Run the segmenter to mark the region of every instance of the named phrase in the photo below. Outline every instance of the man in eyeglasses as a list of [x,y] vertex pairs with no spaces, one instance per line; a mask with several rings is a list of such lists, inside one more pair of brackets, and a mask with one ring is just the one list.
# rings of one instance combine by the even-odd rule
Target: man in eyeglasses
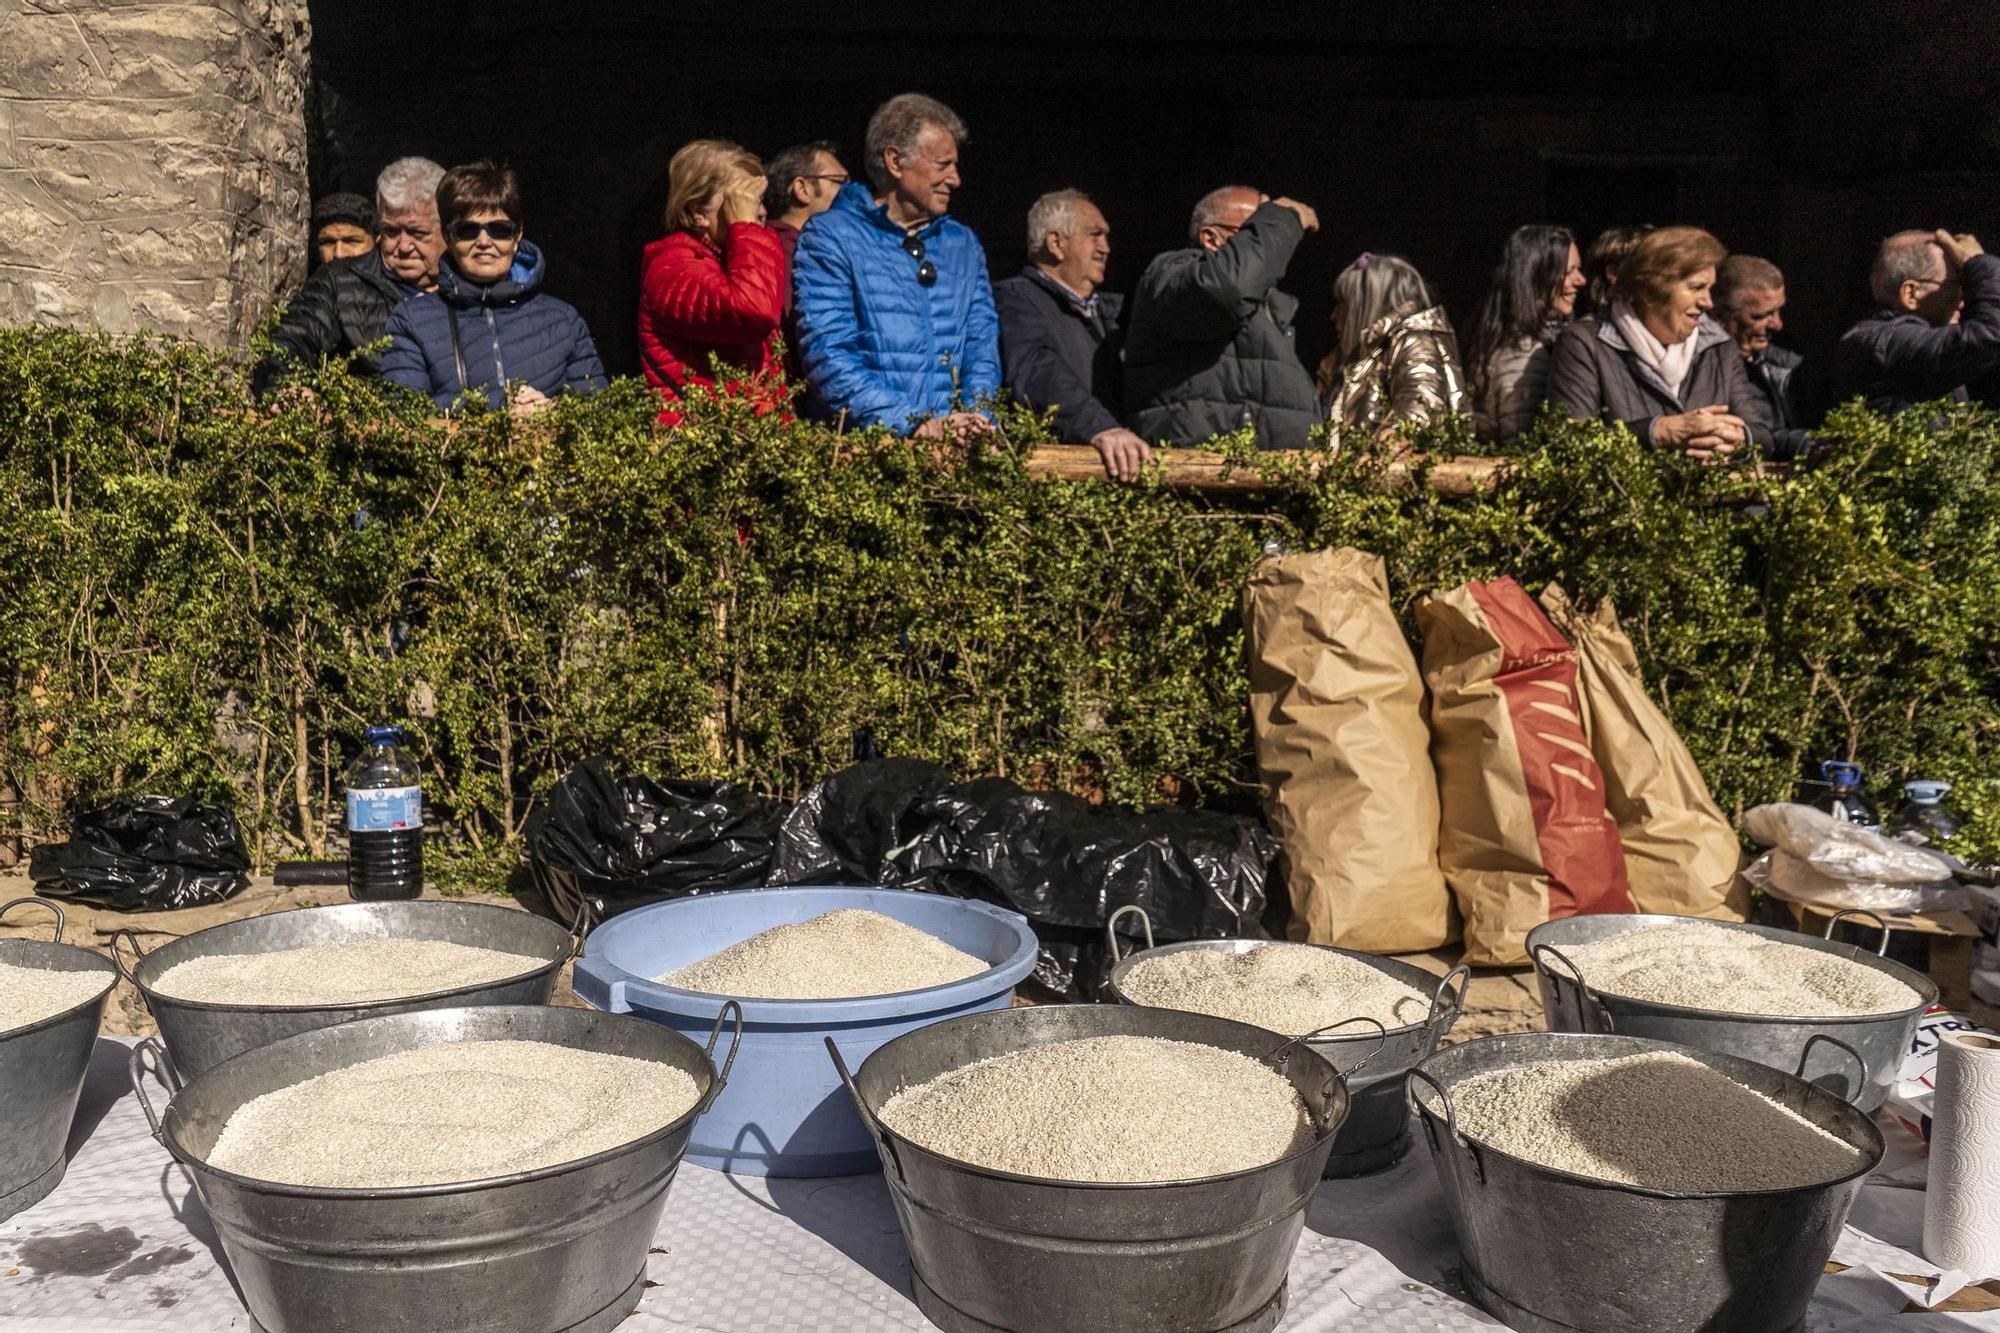
[[1263,448],[1303,448],[1319,415],[1314,380],[1298,358],[1293,337],[1298,300],[1277,288],[1301,239],[1319,226],[1315,210],[1287,198],[1274,199],[1250,187],[1228,186],[1211,192],[1195,205],[1190,226],[1191,247],[1156,256],[1142,276],[1132,305],[1125,356],[1126,401],[1131,428],[1146,439],[1190,446],[1250,426]]
[[863,160],[872,188],[854,182],[841,187],[830,208],[811,219],[800,234],[794,262],[794,299],[810,412],[854,426],[878,425],[930,439],[968,440],[991,430],[991,422],[972,408],[1000,387],[998,325],[982,247],[971,229],[946,215],[959,180],[958,150],[967,137],[965,125],[949,107],[923,94],[906,93],[878,107],[867,128]]
[[[766,192],[764,198],[768,226],[779,236],[789,268],[800,233],[808,221],[831,206],[839,189],[852,179],[838,158],[836,146],[829,142],[819,141],[787,148],[765,163]],[[787,314],[792,307],[789,290],[786,299]]]
[[[282,355],[262,361],[252,374],[252,387],[260,397],[270,393],[283,378],[287,359],[310,365],[329,357],[348,355],[382,338],[393,309],[408,297],[435,287],[437,267],[446,246],[434,196],[444,169],[428,159],[414,156],[397,159],[377,177],[374,247],[357,257],[329,261],[316,270],[286,309],[271,337]],[[351,363],[355,373],[366,376],[380,374],[376,359],[361,355]]]
[[1968,383],[2000,372],[2000,259],[1985,254],[1976,237],[1940,230],[1900,232],[1883,241],[1871,272],[1869,288],[1879,308],[1845,333],[1836,350],[1833,371],[1835,401],[1861,394],[1871,409],[1886,413],[1899,412],[1915,404],[1946,397],[1966,401]]
[[1089,441],[1099,452],[1108,475],[1119,481],[1136,481],[1151,453],[1144,439],[1121,426],[1113,408],[1120,403],[1118,326],[1123,296],[1102,291],[1110,248],[1108,223],[1100,209],[1082,192],[1068,188],[1043,195],[1030,207],[1027,221],[1029,261],[1020,274],[994,285],[994,296],[1000,319],[1004,382],[1016,396],[1036,411],[1054,409],[1054,428],[1064,441]]

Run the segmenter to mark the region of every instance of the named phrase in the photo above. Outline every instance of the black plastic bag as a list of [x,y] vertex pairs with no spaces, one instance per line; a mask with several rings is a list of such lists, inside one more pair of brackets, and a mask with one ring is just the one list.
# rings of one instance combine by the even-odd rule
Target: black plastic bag
[[611,777],[601,762],[590,760],[562,777],[529,823],[527,844],[545,893],[560,916],[574,918],[578,896],[588,899],[593,919],[600,920],[649,903],[763,883],[786,807],[737,785],[687,781],[657,781],[641,776]]
[[187,798],[174,799],[149,794],[75,817],[70,842],[37,846],[30,856],[30,875],[41,894],[121,911],[169,910],[222,901],[244,888],[251,861],[233,813],[224,807]]
[[955,784],[944,770],[912,760],[881,760],[849,768],[809,790],[786,819],[771,883],[866,882],[972,898],[1012,907],[1033,922],[1042,946],[1033,980],[1048,991],[1070,999],[1095,1000],[1110,969],[1102,931],[1112,912],[1133,903],[1146,910],[1159,943],[1197,938],[1264,937],[1263,916],[1278,845],[1267,829],[1254,819],[1166,806],[1143,811],[1091,804],[1066,793],[1029,791],[998,777]]

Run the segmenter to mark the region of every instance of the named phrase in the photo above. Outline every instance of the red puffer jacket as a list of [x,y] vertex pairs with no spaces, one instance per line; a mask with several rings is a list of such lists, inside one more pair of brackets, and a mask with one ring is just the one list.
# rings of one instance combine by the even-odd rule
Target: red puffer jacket
[[722,250],[690,232],[678,231],[649,244],[644,253],[638,339],[645,375],[667,401],[659,420],[670,425],[679,423],[678,401],[685,385],[713,385],[710,356],[741,373],[724,376],[723,391],[748,395],[769,410],[782,410],[785,402],[782,361],[777,351],[789,274],[780,240],[768,227],[740,221],[727,227]]

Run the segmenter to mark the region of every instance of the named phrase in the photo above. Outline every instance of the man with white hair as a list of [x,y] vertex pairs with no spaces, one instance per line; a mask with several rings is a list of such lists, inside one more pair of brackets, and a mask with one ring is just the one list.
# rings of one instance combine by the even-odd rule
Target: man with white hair
[[1128,420],[1136,434],[1187,446],[1245,428],[1253,428],[1263,448],[1303,448],[1320,416],[1314,382],[1297,355],[1293,336],[1298,299],[1278,289],[1299,242],[1319,225],[1314,209],[1285,197],[1276,199],[1248,186],[1225,186],[1200,199],[1190,222],[1191,247],[1156,256],[1142,277],[1133,300],[1124,363]]
[[975,405],[1000,387],[998,324],[982,246],[969,227],[946,214],[959,183],[959,150],[968,137],[964,123],[949,107],[923,94],[905,93],[878,107],[867,128],[862,162],[871,184],[849,183],[801,232],[794,258],[794,299],[810,409],[816,416],[857,426],[879,425],[927,439],[966,440],[990,432],[991,424]]
[[1887,238],[1880,247],[1870,277],[1871,295],[1879,307],[1841,337],[1834,360],[1833,385],[1836,401],[1861,395],[1872,410],[1895,413],[1915,404],[1948,397],[1965,402],[1967,382],[2000,372],[2000,259],[1985,254],[1976,237],[1939,231],[1904,231]]
[[271,337],[282,355],[264,360],[253,373],[252,384],[259,397],[269,393],[283,377],[287,359],[308,365],[337,356],[352,356],[352,372],[371,377],[380,373],[375,357],[355,353],[383,338],[391,312],[406,298],[435,287],[438,264],[446,246],[437,210],[436,191],[444,172],[438,164],[422,157],[404,157],[392,163],[379,174],[376,184],[376,235],[374,248],[357,257],[329,262],[318,268],[286,309]]
[[1112,406],[1120,401],[1117,325],[1124,298],[1102,290],[1109,253],[1109,225],[1099,208],[1081,191],[1066,189],[1044,194],[1029,208],[1027,223],[1027,264],[1019,274],[994,285],[994,298],[999,317],[1004,385],[1035,411],[1054,410],[1054,428],[1064,441],[1089,442],[1097,449],[1110,476],[1119,481],[1136,481],[1151,451],[1143,439],[1120,425]]

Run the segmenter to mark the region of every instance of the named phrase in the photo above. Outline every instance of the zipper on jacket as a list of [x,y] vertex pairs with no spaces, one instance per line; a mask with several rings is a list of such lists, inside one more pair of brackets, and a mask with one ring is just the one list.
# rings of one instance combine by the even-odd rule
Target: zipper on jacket
[[502,394],[502,404],[504,407],[506,398],[504,362],[502,358],[500,341],[498,337],[497,324],[491,307],[487,305],[484,309],[485,319],[491,336],[496,376],[496,386]]

